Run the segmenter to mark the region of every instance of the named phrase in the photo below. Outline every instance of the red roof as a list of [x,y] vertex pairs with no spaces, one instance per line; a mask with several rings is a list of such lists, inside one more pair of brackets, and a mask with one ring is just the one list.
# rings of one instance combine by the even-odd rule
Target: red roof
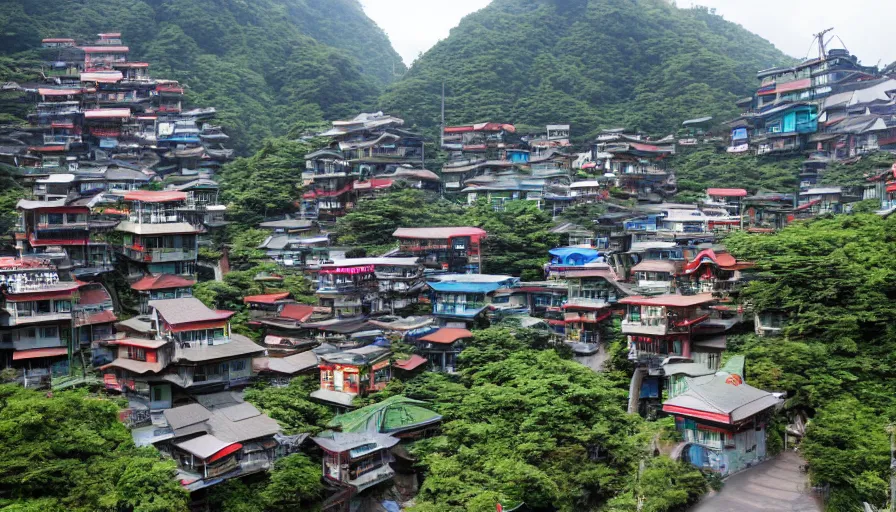
[[74,43],[75,41],[74,39],[68,38],[46,38],[42,39],[43,44],[44,43],[67,43],[69,42]]
[[711,293],[691,295],[680,295],[670,294],[652,297],[635,296],[623,298],[619,300],[619,304],[669,307],[690,307],[709,303],[715,300]]
[[352,185],[355,190],[382,189],[391,187],[394,181],[390,179],[378,178],[371,178],[370,180],[361,182],[361,181],[356,182]]
[[458,328],[442,328],[438,330],[420,338],[418,340],[439,344],[451,344],[461,339],[473,337],[473,333],[466,329]]
[[891,192],[896,192],[896,183],[892,184],[887,185],[886,190],[886,192],[890,193]]
[[67,151],[66,146],[62,145],[51,145],[49,146],[35,146],[29,147],[29,150],[35,152],[63,152]]
[[102,33],[97,35],[101,38],[120,38],[122,34],[119,32],[113,32],[111,33]]
[[632,142],[627,143],[634,149],[639,151],[643,151],[656,152],[661,150],[658,146]]
[[129,53],[129,47],[125,46],[114,46],[110,45],[108,46],[92,46],[80,47],[84,52],[89,54],[96,53]]
[[59,348],[46,348],[17,351],[13,353],[13,360],[21,360],[48,357],[58,357],[67,355],[68,351],[64,346]]
[[310,318],[315,311],[315,307],[302,304],[286,304],[280,312],[280,317],[298,321],[299,322],[305,322]]
[[109,310],[105,310],[100,312],[89,315],[82,321],[78,322],[78,325],[84,326],[85,325],[92,325],[115,322],[117,318],[113,311]]
[[150,203],[159,203],[181,201],[185,201],[187,198],[187,192],[169,191],[159,191],[137,190],[124,193],[124,200],[129,201],[138,201]]
[[743,189],[735,188],[708,188],[707,191],[707,195],[711,196],[722,197],[747,197],[747,191]]
[[106,289],[101,286],[94,286],[90,288],[79,292],[79,305],[95,305],[104,303],[112,299]]
[[413,370],[426,363],[427,359],[415,354],[406,360],[397,360],[393,366],[400,369],[408,371]]
[[121,346],[131,346],[150,349],[157,349],[169,342],[162,340],[151,339],[131,338],[116,339],[114,343]]
[[228,318],[233,315],[232,311],[228,316],[224,317],[219,320],[215,320],[191,322],[174,325],[169,324],[171,332],[176,333],[198,330],[203,330],[220,328],[226,325]]
[[277,302],[289,298],[289,292],[282,292],[284,293],[279,293],[262,295],[246,296],[243,300],[245,304],[253,303],[268,304],[273,304]]
[[85,110],[84,113],[85,119],[125,119],[131,117],[131,111],[127,108],[111,108],[109,109],[103,109]]
[[684,268],[684,273],[688,274],[692,273],[704,263],[705,259],[709,259],[722,269],[730,269],[737,265],[737,261],[731,254],[725,253],[717,254],[711,249],[706,249],[697,254],[695,258],[686,264]]
[[775,93],[780,93],[796,91],[804,89],[811,87],[812,83],[811,77],[806,79],[798,80],[782,84],[777,84]]
[[474,227],[432,227],[428,228],[398,228],[392,235],[397,238],[416,239],[447,239],[466,236],[477,237],[484,237],[488,234],[482,229]]
[[798,206],[795,210],[797,211],[801,211],[806,210],[820,203],[822,199],[816,199],[808,202],[804,204]]
[[207,462],[213,462],[233,453],[242,449],[243,445],[239,443],[234,443],[224,448],[216,453],[207,460]]
[[57,246],[80,246],[87,245],[89,241],[87,238],[69,239],[36,239],[33,234],[32,234],[29,240],[30,245],[34,247]]
[[59,96],[78,95],[83,92],[79,89],[63,89],[43,88],[39,88],[38,93],[43,96]]
[[157,276],[146,276],[130,286],[133,290],[140,291],[158,290],[162,289],[181,288],[192,287],[196,282],[179,276],[167,274],[162,274]]
[[16,257],[0,257],[0,268],[7,269],[16,269],[39,268],[50,268],[49,262],[38,259],[20,259]]
[[71,288],[73,289],[62,290],[40,291],[27,293],[11,294],[7,295],[7,300],[14,302],[22,302],[34,300],[58,300],[71,299],[76,288]]

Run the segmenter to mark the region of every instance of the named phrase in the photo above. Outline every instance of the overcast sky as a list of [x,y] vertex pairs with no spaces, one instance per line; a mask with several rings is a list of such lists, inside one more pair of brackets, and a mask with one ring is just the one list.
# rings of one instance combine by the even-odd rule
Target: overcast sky
[[[715,8],[728,20],[737,23],[769,40],[787,54],[799,58],[806,57],[814,33],[832,26],[851,52],[857,55],[864,64],[872,65],[880,61],[882,66],[896,61],[896,0],[750,0],[700,0],[692,2],[688,0],[677,0],[678,6],[703,5]],[[361,0],[368,14],[389,36],[393,46],[408,65],[421,53],[449,35],[450,29],[457,25],[462,17],[486,6],[490,0]],[[831,46],[842,46],[835,38]]]

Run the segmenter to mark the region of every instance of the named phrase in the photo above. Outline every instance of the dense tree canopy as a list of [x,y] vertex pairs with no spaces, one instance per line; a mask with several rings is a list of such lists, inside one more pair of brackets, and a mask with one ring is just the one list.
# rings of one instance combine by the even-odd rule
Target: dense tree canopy
[[574,135],[581,136],[598,129],[622,125],[651,132],[674,132],[683,120],[708,115],[729,119],[738,113],[734,102],[754,88],[756,71],[790,61],[767,41],[701,8],[679,9],[665,0],[495,0],[486,8],[464,18],[459,26],[415,63],[404,79],[392,85],[381,98],[382,108],[402,114],[421,127],[432,128],[439,126],[441,88],[445,83],[447,122],[452,124],[488,121],[523,123],[534,126],[560,122],[571,122]]
[[[534,349],[544,345],[540,334],[529,331],[493,328],[478,332],[460,357],[460,376],[425,373],[404,384],[393,385],[384,393],[397,392],[431,402],[430,407],[444,416],[442,435],[417,442],[412,449],[427,473],[414,507],[414,512],[490,511],[498,500],[507,506],[524,502],[533,509],[586,510],[615,498],[613,510],[635,510],[635,491],[653,505],[649,510],[678,510],[704,493],[705,483],[698,470],[663,459],[649,460],[648,448],[654,426],[624,412],[625,391],[610,376],[596,373],[550,349]],[[636,483],[638,466],[641,460],[649,461],[640,483]]]
[[735,234],[725,242],[739,258],[756,260],[759,278],[751,282],[744,292],[745,299],[759,310],[778,310],[788,321],[780,338],[744,337],[728,348],[746,355],[748,380],[762,389],[788,391],[787,409],[815,413],[804,444],[814,483],[832,485],[831,502],[842,510],[858,507],[863,500],[880,505],[886,500],[886,481],[888,477],[889,444],[885,426],[896,417],[896,372],[896,307],[896,266],[891,255],[896,251],[895,219],[866,214],[840,216],[797,223],[774,235]]
[[93,512],[100,511],[167,512],[187,511],[188,496],[176,480],[174,461],[164,461],[155,449],[135,449],[128,429],[118,419],[118,405],[111,401],[95,397],[88,397],[85,392],[64,392],[51,395],[3,384],[0,388],[0,448],[4,455],[0,461],[0,506],[3,510],[52,512],[73,511]]
[[675,172],[678,181],[679,193],[677,200],[682,201],[702,199],[708,187],[731,187],[747,189],[751,194],[761,191],[770,191],[784,193],[794,193],[798,184],[798,174],[803,157],[798,157],[780,159],[759,157],[752,155],[732,155],[719,148],[708,147],[690,151],[684,150],[671,159],[667,165]]

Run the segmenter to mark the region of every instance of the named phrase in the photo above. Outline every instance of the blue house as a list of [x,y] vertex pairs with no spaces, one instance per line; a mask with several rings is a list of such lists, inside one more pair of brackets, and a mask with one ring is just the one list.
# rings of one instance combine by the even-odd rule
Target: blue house
[[503,275],[463,274],[433,276],[427,284],[432,291],[433,314],[440,326],[465,328],[473,324],[477,317],[484,314],[490,303],[495,292],[500,289],[513,288],[519,285],[519,278]]

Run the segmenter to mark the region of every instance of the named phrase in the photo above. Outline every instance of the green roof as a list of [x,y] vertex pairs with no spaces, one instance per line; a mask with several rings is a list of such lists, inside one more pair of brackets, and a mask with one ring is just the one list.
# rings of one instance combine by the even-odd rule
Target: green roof
[[343,432],[359,433],[364,432],[395,433],[438,422],[443,418],[439,414],[418,405],[426,403],[402,396],[393,396],[382,401],[335,417],[326,425],[331,428],[338,428]]

